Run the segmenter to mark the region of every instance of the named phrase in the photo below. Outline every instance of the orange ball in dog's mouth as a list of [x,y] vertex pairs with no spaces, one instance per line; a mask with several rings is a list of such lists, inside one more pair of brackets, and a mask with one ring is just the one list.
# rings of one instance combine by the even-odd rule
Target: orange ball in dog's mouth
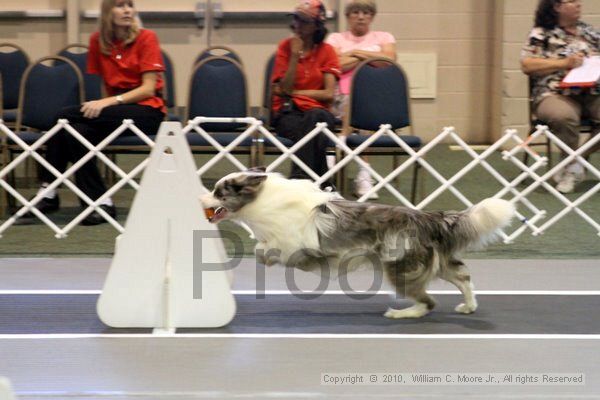
[[214,223],[216,223],[223,219],[224,219],[227,214],[227,209],[223,207],[211,208],[213,207],[209,208],[204,208],[205,215],[209,222]]
[[214,216],[215,212],[215,208],[205,208],[204,210],[206,218],[210,221]]

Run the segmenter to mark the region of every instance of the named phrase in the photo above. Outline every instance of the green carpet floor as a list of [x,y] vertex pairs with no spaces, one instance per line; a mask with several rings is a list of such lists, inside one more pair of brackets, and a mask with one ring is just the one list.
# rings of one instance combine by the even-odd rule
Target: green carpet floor
[[[47,226],[38,221],[32,225],[11,226],[0,239],[0,257],[19,256],[28,257],[111,256],[114,249],[114,240],[118,233],[109,223],[93,227],[80,226],[71,231],[67,238],[58,240]],[[466,258],[600,258],[600,237],[594,228],[575,213],[571,212],[540,236],[532,236],[530,231],[526,231],[511,244],[495,244],[482,251],[474,251],[466,254]],[[475,202],[496,194],[503,186],[482,167],[478,166],[459,181],[455,186],[470,200]],[[447,179],[451,177],[472,159],[463,151],[452,151],[446,146],[439,146],[427,155],[427,161]],[[563,205],[543,188],[539,188],[527,198],[539,208],[547,212],[546,218],[539,222],[538,226],[563,209]],[[61,188],[61,200],[64,207],[58,212],[50,216],[58,225],[64,225],[78,213],[76,196]],[[451,192],[447,191],[425,208],[431,210],[465,209],[463,205]],[[520,172],[513,164],[502,160],[499,153],[489,158],[489,163],[510,181]],[[114,199],[118,206],[119,220],[123,224],[134,193],[133,189],[123,189]],[[209,189],[218,178],[235,169],[226,161],[221,161],[202,179]],[[233,231],[243,240],[245,256],[252,256],[254,243],[242,229],[231,223],[224,223],[219,227],[223,230]],[[598,192],[579,207],[600,224],[600,196]],[[370,162],[383,176],[391,171],[391,157],[371,157]],[[433,176],[422,170],[423,183],[420,198],[436,189],[440,184]],[[573,201],[599,183],[588,174],[588,178],[577,187],[577,192],[566,197]],[[397,189],[408,198],[410,194],[412,168],[401,175]],[[126,170],[131,169],[142,156],[119,156],[118,163]],[[382,189],[379,202],[389,204],[400,204],[387,190]],[[350,178],[348,177],[344,197],[352,199]],[[589,161],[598,168],[600,164],[600,154],[595,154]],[[519,209],[527,218],[532,216],[523,204],[519,204]],[[32,195],[36,189],[19,187],[23,194]],[[196,156],[196,161],[199,165],[207,160],[209,156]],[[348,170],[348,176],[353,178],[356,168],[352,165]],[[520,222],[515,220],[509,232],[520,226]],[[225,240],[229,254],[233,253],[233,246]],[[282,166],[281,172],[288,172],[288,164]],[[522,190],[527,186],[521,185],[518,189]],[[248,159],[242,158],[242,162],[246,163]]]

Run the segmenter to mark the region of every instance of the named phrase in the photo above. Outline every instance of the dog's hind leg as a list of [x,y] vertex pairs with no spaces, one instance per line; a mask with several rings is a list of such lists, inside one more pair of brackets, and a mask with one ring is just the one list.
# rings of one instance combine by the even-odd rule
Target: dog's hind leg
[[[435,306],[435,301],[426,291],[426,286],[431,279],[434,271],[431,264],[437,262],[437,257],[431,257],[426,264],[418,262],[410,257],[405,257],[404,259],[386,264],[386,271],[390,280],[395,287],[396,293],[412,300],[416,303],[412,306],[404,309],[397,309],[389,308],[383,316],[396,319],[405,318],[419,318],[429,313]],[[429,267],[424,266],[429,264]]]
[[470,274],[466,266],[462,261],[451,258],[446,264],[442,263],[439,275],[441,279],[448,281],[456,286],[464,296],[464,302],[455,307],[455,311],[465,314],[473,313],[477,308],[478,304],[474,292],[474,286],[471,280]]

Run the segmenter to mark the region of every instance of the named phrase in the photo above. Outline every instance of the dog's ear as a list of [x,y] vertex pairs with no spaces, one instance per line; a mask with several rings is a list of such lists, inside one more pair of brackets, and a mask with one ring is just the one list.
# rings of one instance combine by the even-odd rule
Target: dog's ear
[[247,168],[247,172],[255,172],[262,173],[266,172],[266,166],[255,166],[257,167],[252,167],[248,169]]
[[240,193],[245,194],[252,194],[257,192],[262,182],[263,182],[267,179],[267,175],[257,174],[253,174],[245,176],[243,182],[241,182],[242,186]]

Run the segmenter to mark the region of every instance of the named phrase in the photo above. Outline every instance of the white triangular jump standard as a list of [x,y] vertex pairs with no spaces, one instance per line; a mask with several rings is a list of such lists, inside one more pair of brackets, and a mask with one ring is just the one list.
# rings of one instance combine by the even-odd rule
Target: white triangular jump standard
[[0,400],[16,400],[16,398],[13,393],[12,390],[10,383],[7,378],[1,377],[0,378]]
[[[170,330],[181,327],[218,327],[228,324],[235,315],[236,303],[231,293],[227,272],[218,269],[226,264],[226,254],[217,228],[205,219],[199,196],[205,191],[196,173],[196,167],[188,144],[179,122],[163,122],[159,131],[139,188],[131,207],[125,227],[125,232],[117,238],[113,260],[97,306],[98,315],[105,324],[112,327],[144,327]],[[203,239],[194,241],[194,230]]]

